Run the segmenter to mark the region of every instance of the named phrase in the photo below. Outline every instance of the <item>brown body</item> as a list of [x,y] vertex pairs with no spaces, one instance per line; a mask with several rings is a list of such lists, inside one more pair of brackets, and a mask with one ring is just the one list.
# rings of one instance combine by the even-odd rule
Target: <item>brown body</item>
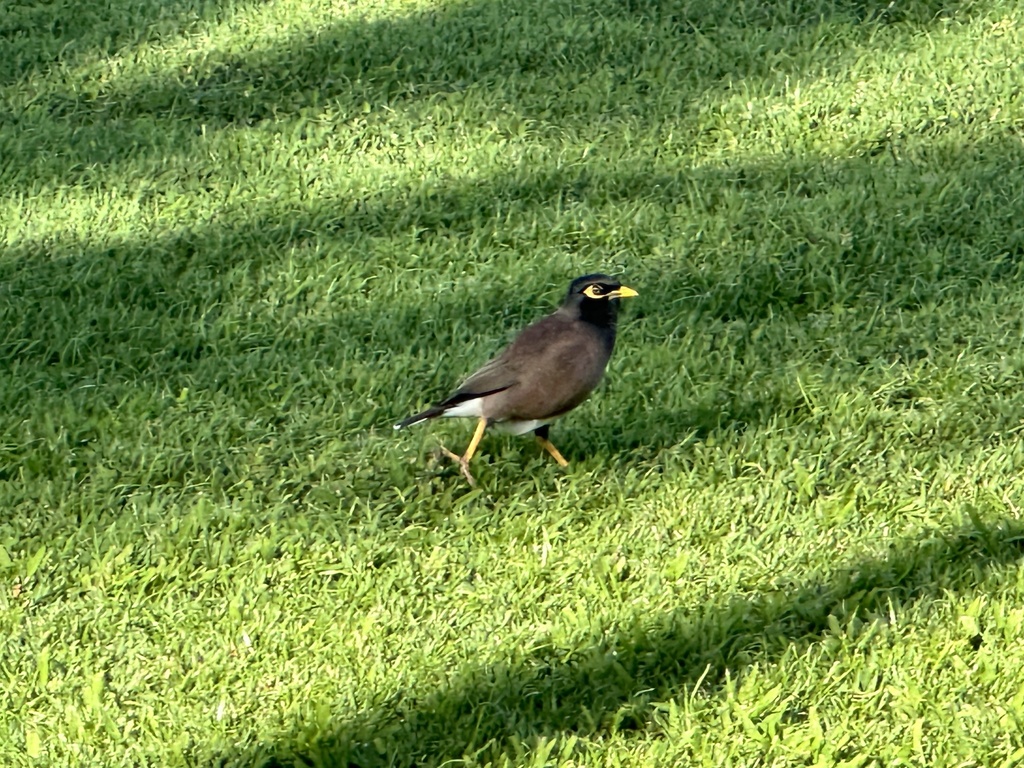
[[525,329],[501,355],[487,364],[467,380],[450,399],[462,399],[467,395],[492,392],[483,396],[480,416],[495,423],[554,419],[568,412],[583,402],[600,382],[614,346],[614,338],[592,326],[576,322],[564,312],[557,311]]

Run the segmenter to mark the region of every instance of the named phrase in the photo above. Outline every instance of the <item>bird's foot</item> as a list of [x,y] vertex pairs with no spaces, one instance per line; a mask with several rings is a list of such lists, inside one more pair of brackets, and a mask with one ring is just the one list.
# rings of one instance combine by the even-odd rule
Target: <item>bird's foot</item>
[[468,460],[463,456],[454,453],[443,446],[440,446],[440,451],[449,458],[459,464],[462,473],[471,487],[475,487],[476,483],[469,470]]
[[538,435],[537,439],[542,448],[549,453],[562,468],[568,467],[569,463],[552,443],[545,437]]

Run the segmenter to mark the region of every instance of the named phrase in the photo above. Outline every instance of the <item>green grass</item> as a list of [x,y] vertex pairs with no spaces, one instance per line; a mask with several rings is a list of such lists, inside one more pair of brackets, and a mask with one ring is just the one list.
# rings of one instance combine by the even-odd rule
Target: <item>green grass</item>
[[[1024,12],[1012,0],[787,0],[473,0],[450,2],[9,1],[0,12],[0,644],[0,764],[7,766],[716,766],[1015,766],[1024,763],[1024,83]],[[602,389],[551,432],[572,465],[563,472],[528,440],[488,435],[474,464],[477,490],[432,455],[439,442],[460,450],[473,425],[449,421],[395,434],[389,425],[438,397],[561,297],[571,277],[594,270],[615,272],[642,294],[624,306],[619,346]]]

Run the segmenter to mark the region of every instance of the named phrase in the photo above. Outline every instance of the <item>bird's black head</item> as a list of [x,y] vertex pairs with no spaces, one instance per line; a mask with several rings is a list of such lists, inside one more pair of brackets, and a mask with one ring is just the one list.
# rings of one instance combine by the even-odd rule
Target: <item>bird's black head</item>
[[617,317],[618,299],[638,296],[637,291],[623,285],[615,278],[602,274],[590,274],[575,279],[571,284],[562,306],[576,313],[582,319],[600,326],[614,326]]

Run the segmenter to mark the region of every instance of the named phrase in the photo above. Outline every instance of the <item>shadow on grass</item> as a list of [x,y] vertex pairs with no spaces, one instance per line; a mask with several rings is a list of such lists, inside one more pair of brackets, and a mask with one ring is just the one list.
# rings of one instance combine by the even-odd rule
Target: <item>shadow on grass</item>
[[[170,157],[205,159],[209,153],[208,132],[254,128],[298,133],[312,141],[317,123],[326,120],[359,132],[356,148],[390,146],[394,113],[409,113],[411,123],[427,123],[417,106],[450,99],[449,119],[461,121],[465,92],[480,89],[496,131],[513,137],[526,120],[604,124],[610,115],[638,113],[669,85],[681,116],[694,96],[713,88],[726,94],[741,83],[775,82],[820,72],[822,38],[815,27],[834,22],[846,29],[832,62],[857,59],[857,48],[870,48],[879,25],[901,24],[908,29],[926,29],[952,15],[979,12],[980,4],[920,0],[913,2],[803,0],[783,5],[756,0],[685,3],[662,0],[593,0],[557,8],[538,0],[512,3],[476,0],[388,20],[348,20],[284,37],[262,47],[242,51],[214,50],[175,70],[140,79],[118,76],[99,84],[54,86],[33,98],[33,108],[11,114],[2,131],[12,131],[6,142],[19,159],[20,182],[6,184],[13,190],[44,183],[73,183],[95,176],[96,168],[127,177],[147,161],[163,163]],[[89,13],[70,12],[61,2],[13,14],[0,32],[17,41],[18,63],[9,65],[21,74],[78,48],[103,53],[218,18],[236,6],[178,0],[173,3],[88,4]]]
[[[325,189],[316,199],[292,190],[261,205],[207,199],[224,168],[209,153],[201,128],[286,130],[324,112],[368,142],[389,142],[392,114],[452,97],[451,120],[505,118],[505,107],[556,125],[563,120],[605,129],[609,114],[644,108],[662,86],[681,95],[679,111],[660,118],[684,133],[688,96],[818,71],[822,22],[846,25],[828,59],[840,67],[847,47],[871,47],[879,24],[904,24],[911,31],[962,5],[933,2],[693,3],[591,0],[555,12],[540,0],[520,4],[475,0],[395,20],[334,23],[310,36],[279,40],[263,49],[215,52],[187,72],[167,72],[143,82],[114,78],[87,92],[40,93],[32,108],[0,128],[19,162],[2,182],[10,188],[80,180],[117,190],[136,171],[153,183],[138,186],[138,208],[154,212],[170,204],[164,193],[214,206],[176,230],[107,237],[46,229],[0,254],[0,361],[17,371],[13,386],[0,389],[0,404],[21,416],[46,413],[56,392],[76,392],[65,427],[71,441],[86,440],[91,428],[75,421],[93,405],[114,408],[131,388],[161,389],[169,398],[197,388],[227,393],[246,412],[277,408],[261,398],[268,378],[311,402],[334,385],[352,403],[389,401],[396,412],[358,415],[359,427],[382,426],[442,395],[485,357],[462,360],[437,353],[492,338],[494,352],[517,326],[555,306],[565,284],[542,296],[543,287],[443,293],[421,302],[397,304],[370,288],[332,293],[334,266],[341,280],[403,269],[413,251],[462,253],[460,237],[479,241],[479,261],[538,248],[536,221],[557,229],[548,242],[596,270],[624,253],[641,268],[628,277],[643,293],[623,318],[623,345],[650,318],[649,339],[666,333],[658,314],[685,298],[689,323],[761,320],[782,314],[798,319],[836,306],[914,309],[930,301],[969,300],[972,291],[1018,279],[1024,259],[1021,181],[1005,169],[1024,154],[1016,136],[968,147],[947,145],[941,124],[913,138],[936,145],[934,155],[898,164],[869,148],[849,159],[785,158],[714,168],[673,167],[671,162],[526,168],[431,183],[416,179],[355,195]],[[672,445],[684,434],[758,424],[778,404],[737,394],[717,409],[653,410],[636,414],[634,430],[605,442],[609,450]],[[572,215],[544,217],[574,207],[601,217],[641,202],[662,224],[638,223],[629,213],[607,236],[583,233]],[[328,382],[299,374],[324,360],[376,367],[380,377]],[[731,221],[733,242],[718,245],[700,240],[701,220]],[[115,38],[144,30],[157,6],[139,4],[137,21],[118,22]],[[486,108],[460,106],[455,102],[473,87],[487,95]],[[782,250],[764,246],[768,222],[788,233]],[[193,12],[182,2],[165,9],[172,26]],[[408,360],[429,360],[433,379],[408,370]],[[865,359],[888,351],[868,341],[858,353]],[[679,365],[670,360],[651,375],[673,377]],[[149,178],[154,158],[169,175]],[[600,70],[603,81],[576,89]],[[672,253],[680,241],[695,253]],[[698,32],[711,45],[691,45]],[[384,254],[390,266],[367,263]]]
[[[0,19],[0,38],[5,44],[3,60],[0,64],[0,86],[27,79],[54,65],[67,65],[89,56],[111,56],[141,43],[182,34],[210,20],[217,14],[220,3],[197,0],[107,0],[103,2],[82,2],[78,0],[51,0],[47,2],[5,3]],[[222,5],[237,8],[242,3],[232,2]]]
[[[570,734],[594,735],[655,729],[656,704],[689,696],[715,697],[727,676],[736,677],[750,664],[773,664],[791,647],[806,649],[826,641],[838,622],[842,635],[859,633],[864,623],[887,623],[893,611],[898,614],[916,603],[942,600],[947,593],[968,592],[984,579],[986,571],[1008,566],[1024,558],[1024,525],[1015,520],[989,526],[975,519],[976,525],[957,530],[926,532],[925,538],[894,544],[890,550],[789,590],[725,602],[718,600],[638,621],[634,626],[608,634],[590,648],[578,651],[553,647],[527,654],[513,663],[469,669],[444,689],[426,693],[397,692],[386,705],[372,708],[311,738],[307,730],[300,736],[223,752],[212,759],[195,759],[194,765],[275,767],[308,766],[437,766],[470,757],[481,764],[531,748],[540,739]],[[967,658],[987,639],[983,636],[964,637],[961,653]]]
[[[0,357],[49,376],[89,377],[100,369],[141,382],[156,376],[176,390],[188,383],[178,380],[219,355],[245,357],[276,343],[286,355],[296,322],[320,324],[313,341],[329,346],[332,334],[379,357],[394,349],[408,351],[411,328],[433,336],[412,343],[442,347],[465,336],[494,334],[494,319],[511,308],[523,317],[536,316],[537,296],[496,291],[477,297],[473,313],[458,312],[465,296],[438,297],[423,306],[340,305],[317,316],[302,310],[319,288],[299,291],[263,332],[237,335],[218,345],[217,320],[234,301],[261,301],[259,285],[291,249],[323,244],[352,259],[374,238],[412,247],[515,223],[560,205],[600,206],[638,200],[667,211],[688,200],[694,220],[728,206],[760,216],[771,195],[843,194],[833,208],[858,212],[839,225],[858,234],[851,242],[831,248],[837,279],[803,268],[806,249],[829,250],[813,213],[797,219],[791,252],[765,257],[751,240],[737,243],[732,269],[700,271],[684,257],[632,277],[644,289],[638,313],[652,313],[686,293],[696,297],[694,317],[762,317],[779,309],[804,314],[838,302],[912,305],[940,292],[946,280],[981,284],[995,275],[1015,275],[1022,247],[1018,227],[1008,222],[1004,230],[1019,235],[992,269],[951,256],[942,265],[921,251],[878,259],[895,245],[875,224],[891,214],[892,199],[858,193],[863,176],[889,177],[892,189],[903,185],[904,206],[936,250],[955,238],[976,248],[987,246],[963,214],[964,200],[984,211],[985,196],[1015,197],[1014,181],[981,159],[939,184],[924,181],[942,162],[882,169],[885,158],[864,157],[821,170],[810,160],[779,175],[779,167],[668,171],[653,158],[650,168],[621,173],[589,168],[534,169],[430,188],[412,183],[362,199],[342,198],[231,208],[186,230],[93,242],[54,231],[9,249],[0,258],[0,316],[7,331],[0,341]],[[13,132],[23,180],[47,181],[47,169],[31,167],[33,154],[61,172],[118,173],[106,161],[121,151],[129,164],[145,154],[138,142],[159,141],[162,160],[181,125],[233,128],[259,121],[282,125],[303,108],[333,106],[343,119],[363,120],[371,135],[376,129],[362,107],[387,104],[392,111],[479,84],[527,111],[603,67],[632,89],[650,87],[619,63],[644,60],[653,27],[676,29],[682,42],[668,54],[681,92],[697,93],[722,80],[785,77],[750,38],[780,29],[765,42],[786,51],[793,73],[809,63],[821,40],[805,31],[829,19],[853,25],[849,42],[871,44],[872,29],[883,22],[925,26],[962,6],[933,0],[895,4],[882,2],[714,3],[699,6],[660,0],[592,1],[573,7],[555,30],[547,3],[508,4],[478,0],[396,20],[336,23],[308,38],[285,40],[266,49],[213,56],[186,78],[178,72],[144,84],[105,83],[95,95],[55,96],[42,116],[23,115],[1,130]],[[116,46],[160,22],[173,27],[190,14],[219,13],[217,5],[136,4],[105,33]],[[46,49],[66,9],[60,3],[10,15],[5,29],[22,47]],[[642,225],[613,242],[566,232],[564,246],[598,267],[627,240],[638,257],[659,245]],[[610,86],[600,104],[554,99],[548,119],[603,120],[610,110],[634,108],[646,95]],[[73,19],[85,40],[128,5],[119,1]],[[185,157],[204,152],[196,137],[170,150]],[[142,205],[161,206],[159,184],[141,191]],[[1005,147],[987,147],[988,155],[1019,154],[1019,142],[1008,139]],[[719,47],[687,43],[697,31]],[[175,178],[171,186],[208,183]],[[913,288],[918,274],[930,271],[928,280]],[[944,194],[946,180],[962,198]],[[466,328],[450,328],[457,315]],[[954,220],[960,231],[945,235]]]
[[[287,255],[322,248],[346,254],[355,249],[449,248],[449,242],[473,234],[507,241],[516,225],[570,202],[590,208],[642,200],[654,211],[676,211],[682,199],[695,221],[721,207],[738,211],[731,243],[724,247],[689,238],[694,254],[668,253],[650,223],[627,223],[612,241],[566,232],[567,245],[594,269],[607,269],[606,256],[627,243],[637,272],[627,277],[642,293],[623,310],[618,357],[639,342],[655,343],[674,330],[662,323],[666,306],[675,321],[708,337],[728,323],[747,324],[749,333],[725,335],[713,345],[756,346],[755,327],[770,317],[799,320],[843,306],[855,310],[852,322],[867,323],[875,307],[903,312],[907,330],[895,343],[865,329],[854,362],[923,354],[912,320],[920,306],[956,301],[967,307],[975,293],[1017,283],[1024,268],[1024,187],[1019,177],[1003,171],[1016,158],[1024,164],[1024,148],[1013,136],[964,148],[935,141],[925,144],[930,155],[904,164],[868,154],[838,162],[813,158],[770,160],[734,168],[598,170],[545,169],[453,185],[425,197],[406,187],[382,192],[371,200],[325,199],[282,213],[275,204],[239,210],[187,230],[96,244],[57,238],[7,249],[0,260],[0,359],[16,364],[21,380],[38,382],[19,396],[20,407],[34,409],[33,399],[49,397],[42,380],[66,389],[88,383],[93,396],[111,382],[159,383],[175,394],[183,388],[231,386],[230,371],[256,366],[271,352],[282,365],[300,369],[314,358],[387,366],[391,354],[437,361],[438,350],[463,349],[468,340],[487,339],[495,352],[517,327],[556,306],[565,285],[554,284],[548,296],[513,282],[476,292],[438,291],[422,302],[392,302],[368,290],[355,292],[309,273],[301,289],[282,284],[278,273]],[[779,403],[736,391],[716,406],[650,407],[629,415],[635,427],[614,439],[616,449],[672,443],[682,431],[703,434],[724,424],[739,427],[761,423]],[[380,414],[381,427],[443,394],[481,360],[446,354],[443,366],[411,388],[423,393],[417,402],[395,402],[397,413]],[[783,252],[767,252],[760,237],[767,217],[787,230]],[[648,380],[656,390],[679,371],[677,361],[662,358]],[[821,211],[844,211],[842,219],[822,221]],[[365,269],[342,264],[341,278]],[[962,343],[941,334],[935,344]]]
[[[27,350],[45,349],[47,298],[58,299],[68,322],[84,321],[106,307],[129,307],[156,318],[195,317],[215,306],[225,306],[240,289],[256,288],[292,250],[320,246],[346,251],[393,240],[396,249],[422,247],[480,233],[483,239],[515,237],[515,222],[535,220],[538,212],[574,204],[596,209],[641,200],[655,211],[670,211],[686,203],[690,220],[715,215],[718,208],[738,209],[728,260],[719,257],[696,238],[688,245],[705,256],[701,265],[685,254],[665,254],[661,233],[645,222],[631,222],[608,238],[567,231],[565,245],[597,268],[625,243],[638,266],[627,278],[641,289],[641,297],[624,306],[622,332],[628,338],[630,325],[686,302],[685,320],[756,321],[785,312],[799,318],[838,306],[885,306],[907,310],[1019,277],[1024,261],[1024,235],[1016,224],[1024,214],[1022,184],[1004,171],[1024,150],[1012,131],[1005,139],[962,148],[936,138],[915,139],[931,156],[899,164],[867,154],[838,162],[814,157],[773,159],[727,168],[638,169],[561,169],[497,174],[484,181],[454,182],[423,197],[414,186],[385,190],[368,199],[323,199],[280,212],[275,204],[227,209],[217,220],[163,234],[113,238],[99,246],[60,235],[7,248],[0,260],[0,296],[17,332],[6,334],[0,351],[16,357],[12,341],[22,337]],[[369,349],[384,341],[407,344],[410,329],[436,325],[436,319],[457,317],[471,327],[493,328],[493,316],[515,314],[533,318],[556,305],[565,289],[560,282],[549,297],[508,284],[467,296],[441,292],[419,304],[351,306],[351,295],[340,295],[335,318],[348,340]],[[787,229],[788,251],[766,254],[759,238],[764,216],[773,216]],[[841,220],[821,221],[821,209],[846,212]],[[160,328],[155,322],[120,329],[124,332]],[[299,303],[319,286],[313,286],[291,298]],[[373,336],[385,328],[396,329],[392,339]],[[815,267],[824,258],[829,269]]]
[[[68,64],[86,56],[114,55],[140,43],[180,35],[254,3],[236,0],[225,2],[204,2],[200,0],[115,0],[102,3],[74,2],[67,0],[55,0],[43,3],[8,4],[0,21],[0,38],[9,46],[0,73],[0,85],[15,82],[53,64]],[[896,4],[882,0],[834,0],[830,2],[804,2],[794,10],[794,19],[810,20],[840,16],[856,23],[870,19],[887,23],[911,23],[923,26],[943,17],[949,17],[974,4],[939,0],[918,0]],[[625,16],[640,15],[676,21],[685,29],[687,25],[714,24],[733,3],[704,3],[697,12],[687,5],[659,0],[629,0],[620,4],[605,3],[604,10]],[[474,15],[474,8],[499,5],[493,2],[463,3],[442,11],[414,15],[410,22],[422,24],[433,19],[459,26],[459,18]],[[754,25],[771,24],[777,12],[772,3],[750,2],[743,4],[743,19]],[[332,49],[311,47],[296,61],[304,66],[314,63]],[[367,40],[373,43],[386,26],[371,26]],[[522,15],[530,15],[521,4],[515,5]],[[382,65],[393,64],[393,56],[381,60]]]

